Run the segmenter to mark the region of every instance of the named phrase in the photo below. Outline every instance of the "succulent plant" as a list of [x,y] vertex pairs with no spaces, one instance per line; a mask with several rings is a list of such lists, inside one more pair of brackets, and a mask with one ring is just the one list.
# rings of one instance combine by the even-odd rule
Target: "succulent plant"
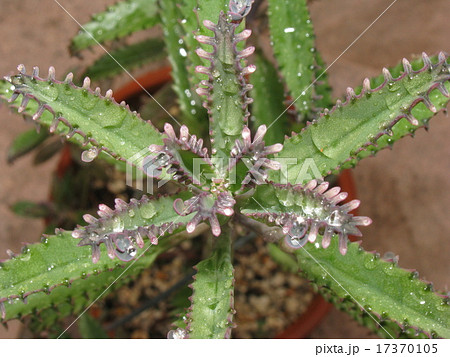
[[[149,192],[140,199],[116,200],[113,208],[100,204],[97,217],[87,214],[83,216],[85,223],[69,231],[57,229],[54,235],[42,237],[42,243],[29,245],[0,265],[0,305],[2,322],[32,314],[47,324],[70,314],[77,314],[112,287],[120,284],[124,275],[132,275],[148,268],[162,252],[210,228],[213,247],[211,256],[197,264],[192,289],[191,306],[168,333],[171,338],[226,338],[231,336],[234,324],[232,243],[237,234],[236,225],[248,227],[296,257],[299,269],[326,298],[381,335],[389,337],[450,337],[449,293],[434,292],[431,285],[418,279],[417,273],[400,269],[395,258],[383,261],[378,254],[364,251],[360,242],[349,242],[349,236],[362,236],[359,227],[370,225],[371,219],[351,213],[360,205],[358,199],[345,203],[347,194],[324,179],[391,145],[397,140],[428,124],[429,119],[448,105],[450,85],[448,54],[442,53],[410,62],[404,59],[400,65],[373,79],[365,79],[361,87],[347,90],[346,99],[333,104],[320,56],[315,48],[313,29],[305,0],[268,1],[268,16],[273,49],[279,69],[260,51],[254,55],[256,65],[247,63],[256,48],[244,46],[252,31],[245,29],[246,18],[251,13],[253,0],[210,1],[204,0],[151,1],[127,0],[116,4],[106,12],[95,16],[73,40],[71,50],[75,53],[98,43],[126,36],[138,30],[160,24],[164,30],[164,44],[172,64],[174,83],[184,125],[172,117],[161,132],[123,102],[117,103],[110,89],[103,95],[99,89],[92,90],[89,77],[78,87],[71,73],[62,81],[57,80],[53,67],[44,78],[35,67],[29,75],[23,65],[18,67],[19,73],[0,81],[0,96],[10,107],[49,131],[83,147],[82,160],[89,163],[97,158],[110,162],[118,160],[149,178],[176,184],[177,192],[169,195]],[[160,40],[153,39],[117,50],[113,55],[132,66],[151,60],[163,45]],[[117,71],[104,56],[87,72],[99,77]],[[28,134],[20,148],[46,139]],[[139,56],[143,48],[150,49],[147,55]],[[209,117],[209,133],[203,130]],[[316,177],[305,174],[310,167]]]

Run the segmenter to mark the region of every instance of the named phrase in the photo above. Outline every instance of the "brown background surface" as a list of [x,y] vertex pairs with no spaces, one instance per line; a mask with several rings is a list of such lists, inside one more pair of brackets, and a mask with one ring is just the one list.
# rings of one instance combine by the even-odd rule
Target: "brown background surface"
[[[450,247],[448,243],[450,228],[449,212],[450,192],[447,185],[450,165],[450,127],[447,116],[441,113],[432,120],[430,131],[419,130],[415,138],[406,138],[394,145],[394,149],[381,152],[375,157],[362,161],[354,171],[359,197],[362,201],[361,214],[370,216],[375,223],[364,229],[363,246],[369,250],[377,250],[382,254],[389,251],[399,254],[401,267],[417,268],[423,278],[433,281],[438,289],[448,290],[450,268],[449,263]],[[336,96],[342,94],[347,86],[359,86],[365,77],[380,74],[382,67],[395,65],[401,58],[425,52],[431,55],[441,50],[449,51],[448,24],[449,0],[398,0],[357,43],[352,46],[329,70],[331,83],[334,87]],[[0,75],[12,74],[19,63],[24,63],[29,70],[37,64],[43,74],[50,65],[56,66],[58,79],[80,63],[78,59],[68,57],[67,47],[70,37],[77,32],[77,24],[62,11],[53,0],[0,0]],[[1,160],[0,191],[0,259],[6,258],[5,249],[20,251],[21,243],[36,241],[42,228],[42,223],[15,217],[7,206],[20,199],[46,200],[51,173],[55,165],[55,159],[45,165],[37,167],[32,166],[30,158],[23,159],[11,166],[6,165],[7,148],[14,136],[29,127],[18,117],[10,114],[6,107],[0,107],[0,156]],[[391,4],[391,0],[319,0],[312,3],[311,10],[317,36],[317,45],[327,63],[331,64],[355,38]],[[313,338],[358,338],[372,336],[343,313],[333,311],[313,334]],[[61,4],[82,24],[89,19],[89,14],[101,10],[114,0],[76,1],[60,0]],[[0,326],[0,337],[15,337],[21,324],[13,321],[8,331]]]

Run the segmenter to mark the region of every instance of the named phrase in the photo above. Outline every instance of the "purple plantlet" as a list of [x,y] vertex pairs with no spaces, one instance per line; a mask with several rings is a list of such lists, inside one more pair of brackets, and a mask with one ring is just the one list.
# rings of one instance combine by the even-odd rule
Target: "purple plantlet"
[[125,222],[135,217],[139,219],[150,219],[155,213],[151,201],[147,196],[143,196],[140,200],[132,199],[128,204],[120,199],[115,199],[115,208],[113,209],[103,204],[99,205],[98,219],[86,213],[82,218],[89,224],[83,227],[79,226],[72,232],[73,238],[80,239],[79,246],[91,245],[93,262],[96,263],[100,258],[100,246],[103,242],[107,248],[108,256],[112,259],[116,257],[124,261],[128,261],[132,259],[136,256],[137,249],[145,247],[143,237],[148,237],[152,245],[158,245],[158,238],[163,236],[167,233],[171,233],[181,225],[181,223],[168,222],[157,225],[141,225],[130,228],[125,228]]
[[180,199],[174,200],[174,210],[181,216],[185,216],[195,212],[195,216],[189,222],[186,227],[187,233],[192,233],[198,224],[205,220],[209,221],[213,235],[215,236],[219,236],[221,232],[220,224],[216,214],[220,214],[229,217],[234,214],[233,208],[236,202],[233,197],[229,192],[223,192],[216,194],[203,192],[198,195],[193,197],[186,201]]
[[231,20],[234,21],[240,22],[241,21],[250,13],[254,0],[230,0],[229,5],[229,10],[228,15],[231,16]]
[[322,243],[323,249],[328,247],[334,234],[338,235],[340,252],[344,255],[347,250],[347,240],[349,235],[360,236],[362,235],[357,226],[369,226],[372,221],[369,217],[354,216],[350,212],[358,207],[360,203],[357,199],[343,205],[338,204],[347,197],[347,193],[341,191],[340,187],[334,187],[328,190],[328,182],[319,183],[315,180],[311,180],[305,185],[285,185],[269,183],[275,187],[275,193],[281,205],[286,208],[279,212],[248,213],[247,215],[252,216],[257,219],[263,219],[282,227],[286,244],[293,249],[299,249],[309,242],[314,243],[321,230],[323,236]]
[[6,253],[10,259],[14,259],[16,256],[16,255],[12,250],[8,249],[7,248]]
[[253,182],[257,184],[261,184],[265,183],[267,176],[266,170],[279,170],[281,166],[278,162],[267,158],[270,155],[280,152],[283,148],[283,144],[276,144],[266,147],[263,138],[267,131],[266,125],[263,125],[258,128],[253,140],[251,138],[251,131],[246,125],[242,132],[242,139],[236,140],[235,144],[231,151],[231,156],[238,161],[243,161],[249,169],[248,173],[243,182],[243,184],[248,184],[249,182]]
[[180,128],[180,134],[178,138],[171,124],[167,123],[164,126],[164,131],[168,138],[163,139],[165,146],[153,145],[150,146],[150,150],[153,152],[173,152],[172,155],[179,150],[190,151],[199,156],[205,159],[209,159],[207,147],[203,147],[203,139],[199,139],[194,135],[190,135],[188,128],[184,124]]
[[146,174],[152,177],[159,178],[163,169],[166,169],[168,174],[170,174],[174,180],[187,184],[193,183],[197,185],[200,183],[188,169],[184,165],[181,157],[178,151],[189,151],[195,154],[208,165],[212,167],[207,148],[203,146],[203,139],[199,139],[194,135],[190,135],[188,129],[185,125],[181,126],[179,138],[177,137],[173,128],[170,124],[166,123],[163,130],[168,137],[163,139],[164,145],[150,145],[149,150],[153,153],[158,154],[148,163],[152,166],[147,167]]

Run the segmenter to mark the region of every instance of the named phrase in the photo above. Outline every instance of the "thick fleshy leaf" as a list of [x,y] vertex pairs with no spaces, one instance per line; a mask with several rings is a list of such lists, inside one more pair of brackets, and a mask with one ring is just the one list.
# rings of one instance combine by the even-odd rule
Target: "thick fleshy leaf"
[[275,0],[269,0],[269,12],[268,10],[271,38],[275,54],[277,60],[293,101],[295,107],[302,118],[307,117],[310,113],[312,93],[312,83],[315,76],[314,69],[315,59],[314,36],[313,27],[310,18],[306,0],[287,0],[283,1]]
[[107,334],[103,329],[100,323],[93,317],[88,313],[81,316],[78,324],[80,333],[83,339],[105,339],[109,338]]
[[278,245],[270,242],[267,246],[267,249],[270,256],[284,271],[292,273],[296,273],[298,270],[298,265],[295,258],[290,254],[282,250]]
[[424,331],[430,336],[450,337],[450,307],[448,297],[434,293],[431,285],[419,280],[417,272],[404,270],[398,267],[396,261],[399,257],[395,257],[389,261],[381,260],[377,254],[365,252],[357,242],[349,244],[347,255],[343,256],[337,252],[337,242],[332,241],[330,249],[323,249],[319,247],[319,242],[315,245],[307,245],[304,249],[300,249],[295,252],[300,268],[309,279],[322,288],[321,292],[339,307],[352,315],[360,322],[370,327],[384,337],[421,337],[419,332]]
[[[179,50],[186,56],[188,74],[190,85],[189,90],[195,90],[199,85],[202,80],[207,80],[208,76],[204,73],[196,71],[197,66],[209,66],[209,59],[202,58],[197,53],[196,48],[201,47],[204,51],[211,52],[211,46],[197,41],[197,36],[209,36],[214,35],[212,31],[204,26],[205,19],[214,23],[218,22],[220,11],[227,13],[228,9],[229,0],[183,0],[180,5],[180,23],[183,29],[184,35],[182,39],[182,49]],[[196,92],[195,94],[188,98],[189,101],[198,100],[198,96]],[[236,48],[243,50],[243,43],[238,43]],[[242,20],[242,24],[238,28],[237,32],[242,31],[244,25]],[[203,115],[207,111],[202,111]],[[203,101],[200,98],[200,103]]]
[[361,93],[357,95],[351,87],[347,91],[347,100],[343,104],[340,100],[331,111],[325,110],[318,119],[306,126],[299,134],[285,140],[283,149],[277,156],[277,160],[287,165],[287,170],[281,169],[282,176],[275,171],[270,178],[277,182],[285,180],[290,183],[301,184],[305,160],[312,160],[317,171],[323,176],[337,172],[349,165],[354,164],[357,160],[391,144],[396,140],[412,132],[421,125],[425,125],[436,112],[443,109],[449,103],[450,79],[449,66],[447,62],[448,55],[441,53],[437,62],[432,63],[425,54],[420,70],[413,70],[408,60],[403,60],[403,72],[399,77],[394,79],[388,70],[384,70],[384,81],[377,88],[371,89],[370,80],[366,79]]
[[7,158],[9,163],[13,162],[17,159],[31,151],[36,148],[46,140],[49,136],[47,132],[43,131],[37,132],[34,128],[18,135],[13,141],[10,146],[8,150]]
[[[163,135],[149,122],[144,122],[136,112],[131,112],[129,108],[124,102],[118,104],[112,96],[112,91],[108,91],[104,97],[97,88],[94,92],[90,87],[90,80],[86,77],[83,87],[78,87],[73,84],[70,73],[63,82],[55,80],[54,68],[50,68],[48,79],[43,79],[38,76],[38,70],[35,66],[32,75],[27,75],[23,66],[19,66],[20,74],[9,78],[10,85],[4,84],[0,96],[10,101],[10,106],[19,106],[19,112],[24,112],[32,116],[35,121],[49,128],[50,132],[57,133],[73,139],[82,144],[92,146],[83,156],[83,161],[92,161],[100,151],[104,151],[117,158],[131,163],[149,154],[148,148],[149,144],[162,144]],[[21,103],[16,99],[20,96],[23,98]]]
[[187,336],[190,338],[229,338],[233,324],[232,320],[234,312],[234,271],[231,259],[231,234],[229,229],[225,229],[221,236],[216,239],[214,250],[211,257],[201,262],[197,266],[197,273],[194,277],[193,289],[192,302],[188,315]]
[[18,201],[11,206],[11,210],[16,214],[20,216],[31,218],[44,218],[49,216],[52,212],[52,210],[48,204],[31,202],[29,201]]
[[[132,276],[151,265],[158,255],[170,246],[166,240],[162,241],[160,245],[151,247],[148,252],[137,261],[121,264],[108,258],[105,248],[98,264],[92,263],[91,250],[87,247],[77,247],[77,240],[73,239],[70,232],[63,232],[56,236],[44,237],[42,243],[27,246],[22,253],[11,259],[0,264],[0,307],[4,312],[1,320],[9,320],[25,316],[32,313],[37,315],[42,310],[50,309],[59,313],[58,319],[73,313],[79,313],[123,273],[125,279],[119,279],[111,288],[115,288],[124,282],[128,276]],[[123,269],[129,266],[131,267],[125,274]],[[145,248],[149,247],[151,242],[147,241]],[[41,315],[43,320],[45,315]],[[43,321],[45,325],[49,325]]]
[[[193,33],[189,33],[185,31],[185,26],[191,26],[197,29],[197,19],[192,7],[189,12],[184,13],[180,10],[179,5],[172,1],[160,1],[162,23],[165,27],[164,39],[173,71],[174,84],[174,88],[178,96],[181,110],[185,119],[185,123],[191,128],[191,131],[198,135],[207,132],[201,123],[205,121],[207,117],[206,111],[201,104],[202,102],[195,89],[199,82],[189,80],[193,74],[188,72],[190,68],[193,73],[196,67],[199,63],[192,63],[192,58],[187,54],[194,54],[199,61],[199,59],[194,50],[199,44],[193,38]],[[182,6],[186,6],[183,1]],[[191,43],[195,41],[195,46]]]
[[212,147],[212,156],[227,160],[236,140],[240,138],[244,126],[249,115],[248,106],[252,101],[246,94],[253,87],[246,83],[245,75],[253,73],[255,69],[254,65],[242,66],[246,58],[254,52],[254,46],[238,52],[237,44],[246,40],[250,35],[252,31],[246,30],[236,33],[239,23],[231,22],[229,14],[221,13],[217,24],[207,20],[202,24],[214,33],[213,37],[199,35],[195,38],[202,44],[213,47],[212,53],[200,48],[196,51],[199,56],[210,61],[210,67],[197,66],[197,72],[207,75],[209,79],[201,82],[201,87],[197,88],[197,93],[205,97],[204,107],[207,108],[210,119],[210,132]]
[[325,71],[326,67],[327,67],[320,54],[318,50],[316,50],[315,55],[315,74],[314,91],[312,99],[313,106],[312,110],[317,112],[317,115],[325,109],[331,109],[334,104],[332,100],[332,89],[329,83],[328,79],[328,75]]
[[323,247],[327,249],[334,234],[339,235],[339,249],[342,254],[346,254],[347,248],[347,239],[349,235],[362,236],[357,226],[368,226],[371,222],[369,217],[354,216],[350,212],[359,206],[359,201],[355,200],[343,205],[338,204],[347,198],[348,194],[340,191],[340,187],[334,187],[328,190],[329,182],[323,182],[319,184],[315,179],[304,186],[296,186],[276,184],[262,185],[258,186],[248,201],[240,211],[245,215],[259,221],[281,227],[285,236],[286,243],[294,249],[299,249],[309,242],[314,243],[320,231],[324,231]]
[[144,238],[148,237],[153,244],[157,245],[159,238],[177,231],[187,223],[193,217],[188,214],[182,216],[172,207],[177,199],[188,199],[193,195],[188,192],[182,192],[175,196],[160,197],[159,199],[151,199],[144,195],[140,200],[132,199],[130,204],[116,198],[114,210],[103,204],[99,205],[98,219],[88,214],[83,216],[88,226],[78,226],[71,235],[75,238],[81,239],[79,246],[90,245],[92,249],[93,261],[98,261],[100,254],[99,246],[104,242],[108,250],[108,254],[111,259],[116,257],[125,261],[131,260],[138,254],[138,248],[144,247]]
[[[136,272],[148,265],[157,255],[171,245],[168,235],[180,232],[181,228],[192,216],[180,216],[173,208],[174,197],[162,197],[157,200],[149,200],[144,198],[139,201],[134,200],[129,204],[117,199],[114,211],[102,204],[99,208],[99,219],[89,215],[83,217],[90,224],[85,227],[79,227],[73,232],[57,231],[56,236],[44,237],[41,243],[27,246],[20,255],[0,264],[0,307],[6,307],[6,318],[9,319],[30,313],[34,308],[42,309],[66,300],[54,300],[61,298],[76,297],[71,293],[75,290],[84,293],[93,287],[90,283],[83,283],[84,278],[92,276],[92,281],[96,281],[103,287],[119,275],[120,271],[115,271],[105,274],[108,278],[105,282],[102,275],[97,277],[98,272],[107,272],[121,265],[120,261],[108,259],[116,256],[123,261],[130,261],[139,257],[133,266],[133,271]],[[62,285],[72,285],[72,289],[66,290],[58,287]],[[25,305],[21,300],[25,298],[29,302]],[[177,197],[186,198],[190,196],[186,194]],[[140,253],[145,251],[147,252],[142,258]],[[54,296],[53,289],[59,293]],[[82,238],[81,242],[73,237]],[[91,248],[82,246],[90,244]]]
[[99,13],[93,16],[91,21],[83,25],[83,29],[72,39],[71,51],[76,52],[103,42],[109,40],[117,39],[123,37],[140,30],[152,27],[159,23],[157,0],[125,0],[111,6],[104,12]]
[[[230,0],[197,0],[197,7],[192,9],[197,15],[199,24],[203,24],[203,21],[208,20],[212,22],[217,23],[221,12],[227,13]],[[204,28],[200,28],[197,34],[202,35],[211,35],[211,33],[208,29]],[[193,2],[188,0],[185,2],[191,6]]]
[[[392,131],[392,136],[386,135],[381,136],[376,142],[376,145],[370,145],[366,147],[366,149],[359,152],[356,157],[344,163],[340,168],[340,170],[353,167],[362,159],[375,154],[379,151],[388,147],[392,148],[393,144],[398,140],[406,136],[413,136],[418,128],[428,128],[430,119],[431,119],[429,111],[424,104],[421,103],[412,110],[412,115],[419,121],[419,125],[414,125],[407,120],[403,119],[393,126]],[[430,100],[434,103],[444,103],[447,99],[447,104],[443,104],[441,108],[445,108],[448,105],[448,97],[443,96],[441,92],[435,90],[430,93]],[[400,77],[404,69],[402,63],[388,70],[394,78]],[[372,89],[382,84],[385,79],[383,75],[370,79]],[[423,65],[423,60],[416,60],[411,62],[412,70],[420,70]],[[445,84],[446,91],[450,91],[450,86],[448,80]],[[430,58],[434,62],[439,62],[438,56]],[[356,93],[360,93],[362,86],[354,89]],[[437,104],[436,109],[440,110],[441,106]]]
[[221,11],[227,12],[229,0],[183,0],[180,5],[181,25],[184,30],[184,35],[183,39],[185,47],[187,51],[186,55],[189,65],[188,69],[192,87],[195,89],[201,81],[207,78],[204,74],[198,73],[194,69],[200,65],[206,65],[209,63],[198,56],[195,50],[200,46],[205,50],[209,51],[211,49],[208,45],[199,44],[195,37],[198,35],[211,36],[212,32],[203,26],[203,21],[208,20],[217,23]]
[[250,94],[254,101],[251,106],[251,123],[255,128],[265,124],[268,130],[264,138],[266,144],[270,145],[277,143],[282,143],[286,134],[288,134],[288,117],[285,112],[286,108],[284,104],[285,98],[283,85],[280,80],[277,71],[269,60],[265,58],[263,54],[258,52],[255,57],[256,71],[252,74],[250,83],[254,86]]

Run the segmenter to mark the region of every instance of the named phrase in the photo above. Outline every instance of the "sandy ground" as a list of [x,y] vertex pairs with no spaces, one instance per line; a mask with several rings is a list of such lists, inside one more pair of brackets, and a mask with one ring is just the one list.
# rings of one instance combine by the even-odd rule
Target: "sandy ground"
[[[423,277],[434,282],[437,288],[448,290],[450,268],[448,263],[450,250],[448,242],[450,222],[447,217],[450,200],[450,192],[446,187],[450,165],[450,126],[446,116],[441,113],[432,121],[430,131],[420,130],[414,139],[407,138],[395,144],[393,150],[387,150],[360,163],[354,172],[362,205],[361,214],[370,216],[374,222],[369,228],[364,229],[364,248],[382,253],[390,251],[400,255],[400,266],[407,268],[417,268]],[[424,51],[431,55],[441,50],[450,51],[447,28],[450,3],[446,0],[399,0],[350,48],[340,57],[348,45],[391,4],[391,0],[342,0],[338,2],[329,0],[314,1],[311,9],[316,31],[318,47],[329,65],[339,57],[329,71],[336,95],[342,94],[347,86],[359,86],[365,77],[379,75],[383,66],[395,65],[400,59]],[[20,0],[0,0],[0,27],[2,34],[0,41],[0,75],[12,74],[19,63],[24,63],[28,69],[38,64],[43,73],[51,65],[56,66],[58,78],[79,64],[79,60],[69,57],[67,47],[70,37],[77,32],[77,24],[52,0]],[[19,117],[11,115],[5,107],[0,107],[0,156],[3,161],[0,180],[0,259],[6,258],[5,249],[20,250],[21,242],[36,241],[42,228],[42,223],[15,217],[7,207],[18,199],[46,200],[50,176],[56,160],[35,168],[28,157],[11,166],[7,165],[5,160],[8,146],[15,135],[28,128]],[[312,335],[316,338],[356,338],[369,336],[365,329],[361,329],[342,312],[333,311]],[[87,22],[90,13],[100,11],[107,4],[112,4],[114,0],[81,1],[73,2],[62,0],[61,4],[81,23]],[[0,337],[15,337],[21,323],[9,323],[9,331],[0,326]]]

